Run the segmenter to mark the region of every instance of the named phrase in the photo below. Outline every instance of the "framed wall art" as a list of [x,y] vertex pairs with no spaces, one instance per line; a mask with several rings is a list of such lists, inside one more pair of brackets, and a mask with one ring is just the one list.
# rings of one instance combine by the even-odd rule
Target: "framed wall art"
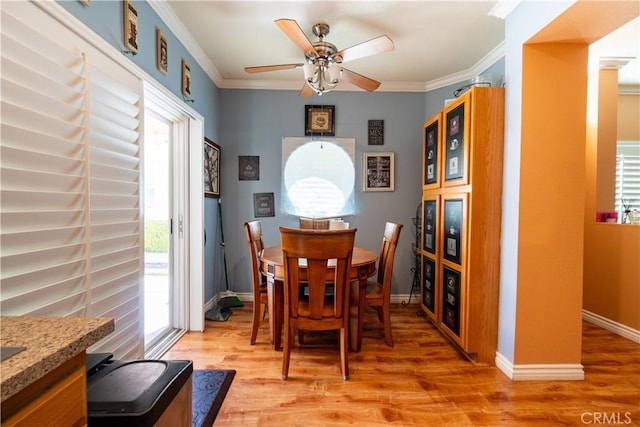
[[187,97],[191,97],[191,87],[190,66],[183,58],[182,63],[182,94]]
[[124,22],[124,45],[130,52],[134,54],[138,52],[138,13],[136,5],[131,0],[123,0]]
[[440,114],[439,114],[426,123],[424,130],[423,157],[424,170],[423,185],[425,189],[436,187],[438,186],[440,178],[439,162],[440,154]]
[[368,120],[368,145],[384,145],[384,120]]
[[260,180],[260,167],[259,156],[239,156],[239,180]]
[[431,313],[435,313],[436,287],[435,288],[436,280],[436,265],[434,260],[426,256],[423,256],[422,261],[422,289],[423,287],[422,301],[424,305]]
[[460,336],[460,311],[461,307],[460,303],[461,279],[461,273],[453,269],[443,266],[442,281],[442,321],[450,330],[458,336]]
[[254,203],[254,215],[256,218],[265,217],[274,217],[275,215],[274,193],[273,192],[269,193],[253,193]]
[[438,199],[437,197],[433,199],[425,199],[423,202],[423,249],[431,254],[436,255],[437,232],[438,228],[437,226],[438,212]]
[[363,173],[364,191],[394,191],[394,152],[369,152],[364,154],[363,167]]
[[467,182],[467,168],[468,156],[467,149],[468,145],[467,136],[467,122],[466,118],[468,113],[466,102],[463,102],[457,105],[452,105],[445,110],[444,115],[444,126],[443,145],[442,149],[444,157],[443,169],[444,186],[459,185]]
[[212,141],[205,137],[204,144],[204,193],[205,197],[209,197],[220,198],[220,176],[221,154],[221,150],[219,146]]
[[156,57],[157,69],[162,73],[166,75],[168,71],[168,48],[166,35],[159,29],[156,29]]
[[335,106],[309,105],[305,105],[305,136],[319,135],[328,136],[335,136]]
[[443,219],[444,223],[443,238],[443,255],[444,259],[462,266],[462,238],[464,219],[464,211],[465,207],[464,198],[456,197],[454,198],[444,198]]

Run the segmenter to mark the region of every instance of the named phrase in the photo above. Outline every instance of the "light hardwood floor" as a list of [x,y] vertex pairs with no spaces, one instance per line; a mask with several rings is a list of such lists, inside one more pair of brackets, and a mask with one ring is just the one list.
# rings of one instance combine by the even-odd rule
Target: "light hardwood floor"
[[193,359],[195,369],[235,369],[237,374],[215,422],[214,426],[384,426],[523,426],[640,425],[640,345],[585,322],[584,327],[582,361],[586,377],[584,381],[537,381],[513,382],[494,366],[476,366],[460,355],[442,335],[424,318],[416,316],[417,306],[392,305],[392,320],[395,348],[385,346],[378,329],[366,326],[362,352],[350,355],[350,381],[341,380],[338,347],[326,336],[305,338],[314,347],[292,349],[289,380],[280,380],[282,353],[273,351],[268,342],[268,325],[260,329],[256,346],[249,345],[251,305],[233,309],[233,314],[227,322],[207,321],[205,333],[188,333],[165,355],[165,359]]

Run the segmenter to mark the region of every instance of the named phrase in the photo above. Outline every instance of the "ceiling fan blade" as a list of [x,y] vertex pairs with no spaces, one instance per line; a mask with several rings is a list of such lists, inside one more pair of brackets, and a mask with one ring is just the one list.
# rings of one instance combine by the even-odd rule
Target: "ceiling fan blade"
[[346,62],[365,57],[383,53],[394,50],[394,43],[388,36],[383,35],[361,43],[342,50],[333,55],[342,57],[342,62]]
[[317,56],[316,50],[310,41],[295,20],[289,19],[279,19],[274,21],[276,24],[304,53],[306,55],[313,52]]
[[369,92],[373,92],[379,87],[381,83],[377,81],[364,76],[355,72],[342,68],[341,80],[348,82],[357,86]]
[[298,68],[303,66],[302,62],[295,64],[289,64],[271,65],[265,66],[245,67],[245,72],[250,74],[266,72],[273,71],[286,70]]
[[307,84],[305,83],[301,90],[299,94],[300,97],[309,97],[314,95],[315,93],[313,89]]

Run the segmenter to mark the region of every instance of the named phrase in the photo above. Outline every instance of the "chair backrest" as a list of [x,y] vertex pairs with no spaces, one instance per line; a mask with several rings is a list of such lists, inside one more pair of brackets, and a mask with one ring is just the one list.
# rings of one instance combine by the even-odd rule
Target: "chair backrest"
[[383,294],[390,294],[393,268],[395,254],[401,230],[404,225],[393,222],[386,222],[378,261],[378,272],[377,279],[379,283],[383,285]]
[[[349,297],[349,279],[356,229],[319,231],[280,227],[284,272],[285,317],[297,320],[299,328],[309,330],[325,330],[341,328],[348,317]],[[329,309],[325,304],[325,291],[327,286],[334,286],[333,303]],[[308,306],[299,304],[300,289],[308,285]],[[306,259],[305,275],[300,269],[299,262],[301,258]],[[334,275],[329,275],[327,266],[330,259],[331,265],[335,265]]]
[[303,229],[328,230],[331,222],[329,218],[313,218],[299,217],[300,224],[300,228]]
[[256,288],[259,287],[262,282],[262,278],[258,266],[258,253],[264,249],[264,244],[262,238],[262,229],[260,220],[245,221],[244,223],[245,234],[250,253],[252,272],[252,278],[255,292]]

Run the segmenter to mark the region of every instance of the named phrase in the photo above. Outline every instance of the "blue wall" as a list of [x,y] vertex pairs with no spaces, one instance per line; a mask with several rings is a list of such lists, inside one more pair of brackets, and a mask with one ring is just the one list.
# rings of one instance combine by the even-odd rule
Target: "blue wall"
[[[251,286],[248,252],[242,232],[242,223],[253,218],[253,193],[275,192],[276,217],[262,219],[265,245],[279,244],[278,226],[282,225],[297,226],[298,218],[280,213],[281,159],[281,142],[283,137],[304,137],[304,105],[309,104],[335,105],[335,137],[356,138],[356,215],[344,218],[357,229],[356,245],[379,251],[385,221],[392,220],[404,224],[396,257],[394,289],[396,293],[409,293],[411,284],[413,228],[412,221],[421,197],[420,177],[422,124],[424,120],[425,98],[424,93],[402,93],[330,92],[320,97],[300,98],[297,91],[243,90],[226,90],[222,91],[221,138],[225,145],[226,167],[222,170],[225,214],[225,236],[228,235],[227,256],[230,278],[236,291],[249,293]],[[390,151],[395,153],[395,192],[363,192],[362,163],[363,152]],[[240,155],[260,156],[260,181],[238,181],[238,159]],[[384,119],[384,146],[369,146],[367,138],[368,119]]]
[[[223,146],[218,137],[219,119],[220,91],[214,83],[177,38],[173,34],[146,1],[135,1],[139,16],[138,53],[134,55],[122,53],[126,57],[182,100],[181,86],[182,58],[190,65],[192,82],[192,96],[195,102],[188,104],[205,118],[204,131],[206,137]],[[57,2],[120,52],[126,50],[123,43],[123,1],[92,1],[88,7],[76,0]],[[221,238],[218,217],[218,204],[216,199],[206,198],[204,203],[205,207],[205,227],[207,239],[205,247],[205,301],[209,300],[224,284],[223,271],[216,266],[222,259],[220,242]],[[156,68],[156,27],[166,35],[168,44],[168,71],[165,76]]]
[[[186,59],[191,66],[193,103],[189,104],[205,118],[205,135],[222,147],[221,183],[221,206],[223,214],[225,246],[230,289],[239,292],[251,292],[250,266],[241,223],[253,218],[253,193],[274,192],[277,215],[271,218],[262,218],[265,244],[279,244],[278,226],[282,225],[295,226],[298,219],[280,213],[281,141],[283,137],[304,136],[304,105],[309,104],[335,105],[336,109],[336,137],[356,138],[356,191],[357,215],[345,219],[358,229],[356,245],[379,251],[384,221],[391,220],[404,224],[396,256],[393,293],[409,294],[412,281],[413,256],[411,251],[415,230],[412,221],[421,198],[420,184],[422,123],[442,108],[445,100],[453,98],[453,91],[467,82],[462,82],[426,93],[401,93],[331,92],[320,97],[298,98],[298,91],[218,89],[175,36],[171,33],[152,8],[145,1],[135,1],[139,14],[139,54],[127,57],[181,99],[181,58]],[[122,51],[122,1],[93,1],[88,8],[79,1],[64,1],[60,4],[117,49]],[[225,284],[217,199],[205,199],[205,223],[207,238],[205,257],[205,302],[224,289]],[[395,153],[395,192],[362,192],[362,153],[371,151],[391,151]],[[155,68],[155,27],[161,28],[168,38],[169,71],[166,77]],[[238,158],[241,154],[260,156],[260,181],[238,181]],[[368,119],[383,119],[385,128],[384,146],[367,146],[367,123]],[[504,59],[487,69],[486,74],[504,75]]]

